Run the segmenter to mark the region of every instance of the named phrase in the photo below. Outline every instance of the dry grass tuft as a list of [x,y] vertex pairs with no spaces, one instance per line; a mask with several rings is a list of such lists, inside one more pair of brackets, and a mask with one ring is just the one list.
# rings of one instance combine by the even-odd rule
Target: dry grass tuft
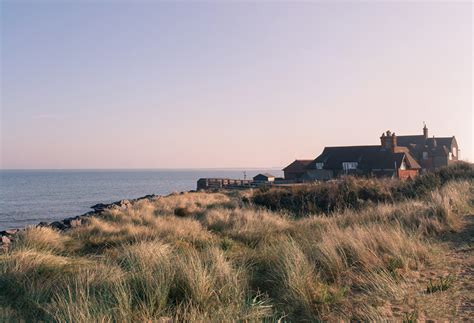
[[283,233],[290,228],[290,223],[284,216],[264,210],[246,209],[237,209],[233,210],[223,209],[212,209],[208,211],[199,219],[204,226],[210,230],[250,244],[254,244],[270,236]]
[[55,230],[51,228],[43,227],[32,227],[18,233],[15,240],[15,248],[20,249],[31,249],[48,251],[55,252],[60,252],[64,251],[66,244],[68,240],[66,236]]

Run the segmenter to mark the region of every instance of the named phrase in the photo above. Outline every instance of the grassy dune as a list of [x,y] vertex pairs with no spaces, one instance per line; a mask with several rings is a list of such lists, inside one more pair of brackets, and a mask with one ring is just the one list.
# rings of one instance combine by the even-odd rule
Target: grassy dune
[[[438,238],[459,228],[465,215],[472,213],[474,186],[472,181],[451,178],[415,196],[391,198],[352,207],[347,205],[329,213],[305,214],[291,212],[291,208],[264,208],[252,202],[254,197],[269,192],[195,193],[178,194],[151,200],[142,200],[125,210],[111,210],[76,229],[61,233],[48,228],[31,228],[21,233],[8,252],[0,254],[0,321],[17,320],[73,321],[78,322],[199,320],[226,321],[274,321],[281,319],[290,321],[352,319],[379,319],[387,317],[391,302],[402,299],[407,292],[407,279],[427,266],[433,266],[444,253],[438,246]],[[395,192],[384,185],[383,190]],[[377,186],[388,184],[377,182]]]

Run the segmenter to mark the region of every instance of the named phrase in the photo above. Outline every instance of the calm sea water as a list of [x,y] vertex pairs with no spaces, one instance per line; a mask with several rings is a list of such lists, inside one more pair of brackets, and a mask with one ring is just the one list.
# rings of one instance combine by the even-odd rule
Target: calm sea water
[[[80,170],[0,170],[0,230],[22,227],[36,224],[42,221],[50,222],[82,214],[91,210],[90,206],[99,203],[108,203],[123,199],[130,199],[139,197],[149,194],[165,195],[170,193],[195,189],[197,180],[202,177],[217,177],[244,178],[241,170]],[[268,171],[277,176],[283,176],[280,170],[248,170],[247,179],[263,171]]]

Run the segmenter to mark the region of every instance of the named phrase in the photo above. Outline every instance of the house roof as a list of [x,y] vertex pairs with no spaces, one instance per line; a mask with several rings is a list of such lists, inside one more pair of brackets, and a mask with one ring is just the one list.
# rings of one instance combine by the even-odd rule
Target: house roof
[[313,160],[296,160],[284,168],[283,167],[283,171],[292,172],[303,172],[306,168]]
[[409,168],[416,169],[420,169],[421,167],[417,161],[412,155],[410,152],[409,148],[405,147],[397,147],[395,151],[395,152],[400,153],[405,153],[405,162],[408,164]]
[[418,145],[425,145],[426,139],[424,136],[425,135],[404,135],[400,136],[396,136],[397,141],[397,145],[401,146]]
[[323,169],[342,169],[342,162],[358,162],[358,169],[368,170],[379,169],[394,169],[396,164],[398,168],[402,163],[405,160],[409,168],[416,169],[420,168],[419,165],[406,148],[402,148],[393,152],[390,150],[382,149],[380,145],[375,146],[356,146],[334,147],[326,147],[323,151],[307,168],[315,168],[315,163],[324,163]]
[[443,156],[447,156],[452,147],[455,142],[455,137],[432,137],[426,138],[422,135],[409,135],[407,136],[397,136],[397,145],[407,147],[414,153],[418,153],[422,151],[426,151],[426,148],[429,148],[434,155]]
[[275,176],[269,173],[262,173],[258,174],[252,178],[263,177],[270,178],[274,178]]

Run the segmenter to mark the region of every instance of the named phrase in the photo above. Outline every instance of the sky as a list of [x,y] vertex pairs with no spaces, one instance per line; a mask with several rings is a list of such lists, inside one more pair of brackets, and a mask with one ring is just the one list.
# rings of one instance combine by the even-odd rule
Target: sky
[[2,1],[1,5],[1,152],[0,169],[167,168],[204,168],[283,167],[296,158],[311,159],[319,155],[325,146],[378,144],[381,133],[389,129],[397,134],[420,134],[425,121],[432,136],[456,136],[463,159],[474,160],[473,130],[473,39],[472,4],[466,2],[242,2],[51,1]]

